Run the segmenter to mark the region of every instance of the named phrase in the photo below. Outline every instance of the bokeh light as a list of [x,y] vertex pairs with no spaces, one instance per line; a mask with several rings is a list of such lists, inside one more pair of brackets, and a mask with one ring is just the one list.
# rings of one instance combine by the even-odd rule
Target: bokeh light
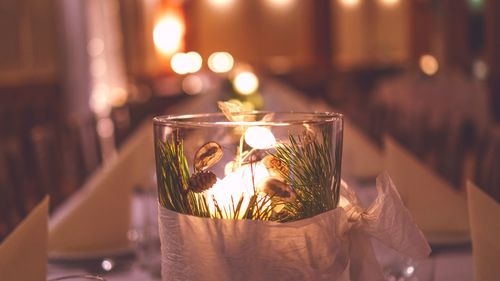
[[404,268],[404,273],[405,277],[409,277],[412,276],[415,271],[415,267],[413,266],[408,266],[405,270]]
[[480,80],[485,80],[488,76],[489,68],[488,70],[488,65],[482,60],[478,59],[473,62],[472,70],[475,77]]
[[257,76],[253,73],[248,71],[244,71],[239,73],[234,77],[233,84],[234,89],[239,93],[243,95],[249,95],[253,93],[257,90],[259,86],[259,82]]
[[127,92],[124,88],[120,87],[113,87],[109,93],[109,95],[108,99],[110,104],[115,107],[120,107],[124,105],[127,101],[128,97],[128,93]]
[[183,20],[181,16],[175,13],[169,13],[162,18],[155,26],[153,32],[153,37],[154,43],[157,49],[162,53],[166,55],[170,55],[176,52],[182,48],[184,34],[185,32],[185,26]]
[[190,67],[190,63],[189,56],[185,53],[177,53],[172,56],[170,63],[172,70],[176,73],[181,75],[189,73]]
[[233,0],[210,0],[210,3],[214,5],[214,6],[221,7],[225,7],[230,5],[235,1]]
[[94,88],[90,97],[89,104],[90,109],[97,115],[100,116],[104,116],[108,115],[111,109],[109,104],[108,101],[108,94],[110,90],[108,85],[104,83],[98,83]]
[[349,8],[353,8],[359,6],[361,0],[339,0],[339,3],[343,6]]
[[189,52],[186,54],[189,61],[189,68],[188,72],[190,73],[194,73],[200,70],[202,66],[203,62],[203,60],[200,54],[196,52]]
[[294,0],[267,0],[268,3],[273,6],[277,8],[284,8],[289,7],[296,1]]
[[[109,118],[103,118],[98,120],[96,126],[96,130],[98,134],[101,138],[109,138],[113,136],[114,132],[114,126],[113,121]],[[104,266],[104,260],[103,263],[103,269],[105,269]],[[114,266],[112,265],[108,264],[108,266]]]
[[208,66],[210,70],[216,73],[224,73],[228,72],[233,68],[234,64],[234,60],[231,54],[227,52],[216,52],[212,54],[211,54],[208,59]]
[[114,264],[113,260],[109,259],[104,259],[101,264],[101,266],[103,270],[108,272],[112,270],[114,268]]
[[182,90],[187,94],[191,95],[195,95],[200,94],[203,90],[203,81],[201,77],[195,74],[192,74],[185,77],[182,82]]
[[421,56],[419,62],[420,68],[422,72],[430,76],[434,75],[438,72],[439,68],[439,64],[437,60],[434,56],[427,54]]
[[391,7],[395,6],[400,3],[400,0],[379,0],[379,1],[382,5],[387,7]]
[[202,59],[201,55],[195,52],[191,52],[187,53],[177,53],[172,56],[170,63],[172,70],[176,73],[181,75],[189,73],[194,73],[200,70],[202,66]]

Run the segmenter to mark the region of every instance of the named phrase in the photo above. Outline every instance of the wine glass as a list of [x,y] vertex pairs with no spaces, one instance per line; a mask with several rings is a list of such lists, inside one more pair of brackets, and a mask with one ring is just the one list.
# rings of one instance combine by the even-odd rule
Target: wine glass
[[385,246],[378,242],[373,240],[373,244],[378,260],[382,267],[385,279],[389,281],[434,281],[434,270],[435,264],[432,258],[417,261],[407,257]]
[[160,246],[160,241],[158,231],[158,216],[157,212],[158,204],[158,197],[156,187],[156,175],[153,173],[150,183],[145,183],[138,188],[134,190],[134,194],[132,206],[134,215],[132,222],[132,227],[129,231],[128,236],[129,240],[135,245],[135,253],[138,261],[141,267],[153,275],[160,277],[161,271],[161,267],[160,263],[161,259]]

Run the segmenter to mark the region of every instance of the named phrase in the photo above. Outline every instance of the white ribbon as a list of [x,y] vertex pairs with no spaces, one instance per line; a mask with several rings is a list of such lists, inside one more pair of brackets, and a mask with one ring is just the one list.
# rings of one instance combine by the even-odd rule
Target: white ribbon
[[372,237],[401,253],[416,259],[422,259],[429,255],[430,249],[423,235],[414,223],[409,213],[404,207],[392,182],[387,174],[382,174],[377,180],[378,197],[367,210],[362,210],[353,191],[343,182],[341,190],[344,204],[334,210],[303,220],[285,223],[245,220],[223,220],[202,218],[180,214],[159,206],[159,225],[162,253],[162,281],[187,280],[191,281],[250,280],[301,280],[350,280],[354,281],[375,280],[384,280],[380,267],[375,257],[370,239]]

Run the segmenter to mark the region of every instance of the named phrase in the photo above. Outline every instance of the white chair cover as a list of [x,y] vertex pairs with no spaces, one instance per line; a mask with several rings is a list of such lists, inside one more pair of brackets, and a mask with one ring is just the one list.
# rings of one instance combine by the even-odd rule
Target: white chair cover
[[371,141],[354,125],[346,118],[344,118],[344,131],[343,152],[342,173],[345,175],[360,179],[374,178],[384,170],[384,160],[382,151]]
[[500,252],[500,205],[494,200],[472,183],[468,182],[467,187],[471,232],[473,248],[473,252],[475,276],[475,281],[482,281],[497,280],[500,276],[500,268],[499,264]]
[[419,161],[391,138],[387,136],[384,138],[385,154],[385,162],[386,168],[393,179],[401,195],[402,199],[406,206],[412,214],[416,222],[431,243],[450,242],[453,240],[457,242],[469,240],[469,232],[466,194],[455,189]]

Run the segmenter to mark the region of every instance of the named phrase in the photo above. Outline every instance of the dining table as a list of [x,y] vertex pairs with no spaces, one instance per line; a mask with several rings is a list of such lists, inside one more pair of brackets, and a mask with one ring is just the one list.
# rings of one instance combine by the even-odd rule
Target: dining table
[[[60,259],[49,259],[48,270],[48,279],[75,274],[94,274],[99,275],[110,281],[146,281],[161,280],[161,258],[157,219],[157,197],[154,171],[151,171],[151,183],[138,189],[133,192],[132,202],[131,226],[128,236],[132,245],[128,251],[106,255],[83,255],[79,258],[74,257],[68,260]],[[457,244],[453,243],[431,244],[432,252],[429,258],[423,261],[414,261],[408,260],[373,240],[375,252],[384,272],[388,272],[388,280],[403,280],[468,281],[473,280],[473,260],[470,242]],[[263,109],[271,111],[338,111],[334,105],[327,103],[317,96],[310,97],[280,81],[269,77],[261,77],[260,86],[258,93],[263,98]],[[186,114],[218,111],[216,102],[229,91],[227,87],[228,80],[224,77],[214,77],[206,73],[201,73],[197,75],[205,75],[204,81],[208,81],[212,84],[206,90],[195,96],[191,96],[169,107],[167,114]],[[364,207],[368,207],[377,195],[375,179],[368,180],[344,177],[349,186],[354,189]],[[410,274],[412,279],[405,279],[399,274],[414,270],[416,274]]]

